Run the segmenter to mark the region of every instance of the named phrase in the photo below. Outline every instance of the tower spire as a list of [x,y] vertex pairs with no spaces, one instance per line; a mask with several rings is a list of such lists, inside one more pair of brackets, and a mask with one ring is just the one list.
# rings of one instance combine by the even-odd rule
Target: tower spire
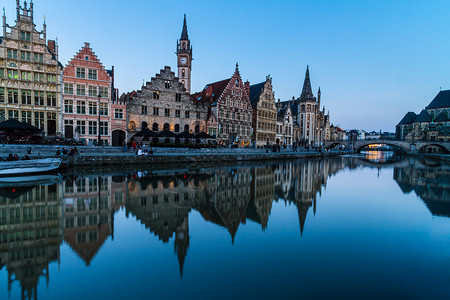
[[181,36],[181,39],[179,40],[189,40],[187,26],[186,14],[184,14],[184,19],[183,28]]
[[313,99],[314,97],[312,91],[310,79],[309,68],[309,66],[307,66],[306,75],[305,74],[305,79],[301,96],[301,99]]

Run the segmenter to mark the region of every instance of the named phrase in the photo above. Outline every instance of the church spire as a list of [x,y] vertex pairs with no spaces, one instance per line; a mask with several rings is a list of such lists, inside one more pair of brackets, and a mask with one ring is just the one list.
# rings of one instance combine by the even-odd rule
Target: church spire
[[301,96],[300,98],[303,100],[312,99],[314,98],[312,91],[310,79],[309,70],[309,66],[307,66],[306,75],[305,74],[305,79]]
[[187,27],[186,14],[184,14],[184,19],[183,28],[181,36],[181,39],[179,40],[189,40]]

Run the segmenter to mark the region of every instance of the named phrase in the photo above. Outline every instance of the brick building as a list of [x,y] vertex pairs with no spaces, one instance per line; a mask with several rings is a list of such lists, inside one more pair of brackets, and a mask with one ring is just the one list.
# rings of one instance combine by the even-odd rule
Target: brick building
[[[66,138],[74,138],[90,144],[96,143],[100,132],[102,144],[113,145],[120,146],[125,138],[126,122],[126,105],[122,102],[118,101],[117,95],[117,91],[114,87],[114,68],[111,70],[106,70],[92,49],[89,43],[85,43],[83,47],[69,62],[64,69],[63,78],[63,106],[64,134]],[[100,114],[100,124],[98,123]]]
[[9,26],[6,22],[6,15],[3,13],[3,35],[0,39],[0,121],[7,119],[15,119],[29,123],[43,130],[46,135],[54,136],[62,131],[61,98],[60,94],[62,66],[58,63],[58,50],[57,43],[50,39],[47,43],[46,25],[44,21],[43,31],[37,31],[34,21],[34,6],[32,1],[28,7],[26,1],[22,7],[19,0],[16,3],[17,17],[15,26]]
[[225,146],[232,145],[238,145],[242,147],[250,147],[252,130],[252,122],[253,110],[249,99],[250,89],[250,85],[248,82],[244,83],[241,78],[239,71],[238,65],[236,65],[236,69],[233,75],[227,79],[206,85],[203,91],[192,95],[192,97],[198,102],[210,104],[212,116],[208,116],[208,124],[214,125],[217,130],[216,136],[218,143]]

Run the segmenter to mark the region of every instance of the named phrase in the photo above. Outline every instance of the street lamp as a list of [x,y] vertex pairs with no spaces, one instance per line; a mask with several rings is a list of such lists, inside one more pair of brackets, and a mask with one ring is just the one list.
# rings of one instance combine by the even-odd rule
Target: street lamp
[[98,142],[97,142],[99,147],[101,144],[101,138],[100,127],[101,107],[100,101],[101,99],[101,95],[99,90],[98,99]]

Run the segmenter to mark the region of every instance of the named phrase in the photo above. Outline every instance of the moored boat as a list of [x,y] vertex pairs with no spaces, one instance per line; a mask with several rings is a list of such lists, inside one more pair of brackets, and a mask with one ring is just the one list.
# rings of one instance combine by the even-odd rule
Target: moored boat
[[61,165],[62,159],[58,158],[47,158],[49,159],[44,159],[24,160],[16,161],[0,162],[0,176],[11,175],[24,174],[37,173],[41,173],[50,171],[58,169]]

